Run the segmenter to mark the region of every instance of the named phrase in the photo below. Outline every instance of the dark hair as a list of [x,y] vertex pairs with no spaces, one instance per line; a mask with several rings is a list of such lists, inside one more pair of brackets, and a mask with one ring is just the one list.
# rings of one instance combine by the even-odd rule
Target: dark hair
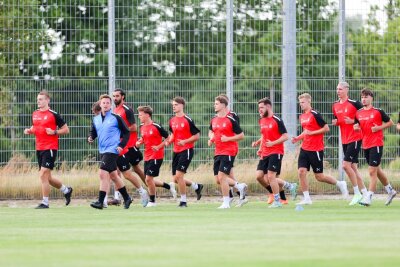
[[184,107],[185,105],[185,99],[183,97],[177,96],[179,97],[175,97],[172,101],[177,102],[175,103],[182,104]]
[[265,105],[271,105],[272,107],[272,103],[271,100],[267,97],[263,98],[258,101],[258,104],[263,103]]
[[361,96],[371,96],[373,99],[374,95],[371,89],[367,88],[365,88],[361,90]]
[[152,117],[153,111],[153,109],[149,106],[140,106],[137,108],[138,112],[144,112],[145,114],[149,114],[150,116],[151,117]]
[[118,92],[122,95],[120,96],[123,96],[124,101],[126,96],[126,95],[123,89],[118,88],[114,90],[114,92]]
[[215,101],[219,101],[221,103],[225,104],[225,106],[228,106],[228,98],[225,96],[219,95],[221,96],[217,96],[215,99]]
[[92,112],[95,114],[99,113],[101,111],[101,107],[100,106],[99,101],[98,101],[92,104]]

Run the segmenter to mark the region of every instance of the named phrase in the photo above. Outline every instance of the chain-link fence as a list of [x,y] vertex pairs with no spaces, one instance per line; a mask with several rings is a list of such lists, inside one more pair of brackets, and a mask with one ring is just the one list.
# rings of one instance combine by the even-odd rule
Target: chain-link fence
[[[59,168],[67,168],[95,163],[98,149],[85,143],[91,120],[91,105],[101,94],[109,92],[109,56],[115,60],[115,86],[127,90],[127,102],[135,109],[138,105],[149,104],[155,109],[154,120],[165,126],[172,113],[170,101],[176,95],[183,96],[188,102],[186,111],[195,121],[202,133],[192,168],[212,162],[212,148],[207,147],[208,124],[213,114],[213,98],[227,90],[227,31],[227,2],[220,0],[201,0],[181,1],[159,0],[115,0],[115,21],[109,21],[109,2],[104,0],[71,1],[29,0],[2,0],[0,4],[0,74],[2,78],[0,82],[0,165],[4,167],[11,162],[20,168],[35,166],[34,142],[32,137],[24,136],[23,129],[31,125],[31,114],[35,107],[37,93],[42,89],[48,90],[52,96],[51,107],[63,115],[71,130],[69,135],[60,139]],[[233,5],[233,66],[233,109],[239,113],[246,138],[240,145],[241,150],[237,161],[238,165],[256,161],[255,149],[250,144],[259,136],[257,106],[257,99],[268,96],[275,102],[275,112],[282,116],[282,49],[283,21],[286,15],[283,11],[282,0],[234,0]],[[376,91],[375,105],[385,110],[397,123],[400,99],[399,79],[400,75],[400,18],[399,1],[355,1],[346,7],[345,61],[346,79],[351,85],[350,98],[359,99],[359,90],[366,85]],[[319,0],[298,0],[295,6],[296,22],[296,88],[298,93],[309,92],[313,97],[313,107],[320,111],[329,124],[332,118],[331,105],[336,99],[336,86],[340,78],[339,67],[339,1]],[[399,138],[394,128],[386,130],[383,166],[395,171],[400,169],[399,156]],[[339,161],[338,129],[331,125],[331,131],[326,136],[326,161],[336,169]],[[115,29],[115,55],[109,55],[108,41],[110,26]],[[171,160],[171,152],[168,148],[165,159]],[[252,177],[252,171],[245,174]],[[366,165],[362,159],[361,167]]]

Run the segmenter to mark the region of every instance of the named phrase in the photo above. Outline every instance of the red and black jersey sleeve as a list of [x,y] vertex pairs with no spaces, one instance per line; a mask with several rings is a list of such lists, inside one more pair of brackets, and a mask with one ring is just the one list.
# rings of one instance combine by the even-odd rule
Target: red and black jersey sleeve
[[320,113],[314,110],[313,109],[312,113],[317,123],[321,128],[325,126],[327,124]]
[[359,109],[363,108],[363,106],[360,101],[356,100],[353,100],[349,99],[349,103],[353,105],[356,109],[356,110],[360,110]]
[[185,115],[185,118],[188,122],[190,129],[190,131],[192,135],[197,135],[195,134],[200,133],[200,131],[196,126],[193,120],[189,117]]
[[275,116],[273,116],[273,117],[276,122],[278,126],[278,130],[280,134],[284,134],[287,133],[287,130],[284,124],[283,120]]
[[121,116],[118,115],[113,113],[112,116],[113,114],[116,118],[118,122],[118,126],[121,132],[121,140],[119,146],[120,147],[124,148],[128,142],[130,137],[130,132],[127,126]]
[[129,122],[129,125],[135,124],[136,123],[134,115],[134,112],[131,107],[128,106],[124,104],[123,106],[125,111],[127,121]]
[[66,124],[66,123],[62,117],[61,116],[61,115],[56,112],[52,111],[50,112],[54,115],[56,124],[58,128],[60,128]]
[[232,125],[232,129],[235,134],[241,134],[243,132],[237,120],[235,120],[232,116],[228,115],[227,118],[231,121]]
[[230,115],[236,120],[239,126],[240,126],[240,120],[239,116],[236,112],[230,111],[229,114]]
[[380,112],[383,123],[384,121],[385,123],[390,121],[390,117],[381,109],[378,109],[379,113]]
[[168,133],[160,124],[154,123],[153,124],[157,129],[162,137],[166,138],[168,137]]

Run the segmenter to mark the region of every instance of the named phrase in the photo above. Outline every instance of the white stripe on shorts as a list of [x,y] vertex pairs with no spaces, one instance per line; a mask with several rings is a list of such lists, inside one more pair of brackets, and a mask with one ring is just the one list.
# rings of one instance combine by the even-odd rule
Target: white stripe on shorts
[[321,161],[320,154],[319,156],[319,151],[315,152],[317,153],[318,160]]

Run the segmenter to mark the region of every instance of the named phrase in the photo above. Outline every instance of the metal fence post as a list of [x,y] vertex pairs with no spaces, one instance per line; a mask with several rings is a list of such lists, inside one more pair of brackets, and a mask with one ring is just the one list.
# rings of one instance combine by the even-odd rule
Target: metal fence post
[[[345,0],[340,0],[339,3],[339,56],[339,82],[344,81],[345,81],[345,65],[346,45],[346,38],[345,33],[346,35],[345,22]],[[343,149],[341,143],[342,143],[340,131],[339,127],[337,127],[338,129],[338,151],[339,149],[338,156],[338,170],[339,178],[340,180],[344,180],[343,164]]]
[[[297,122],[296,114],[297,96],[296,71],[296,0],[283,0],[283,34],[282,38],[283,42],[282,51],[282,118],[286,125],[289,136],[296,136],[297,132],[296,126]],[[295,152],[295,146],[290,142],[286,142],[285,147],[288,152]]]
[[115,88],[115,5],[114,0],[108,0],[108,69],[109,79],[108,90],[110,96]]
[[229,107],[232,111],[233,107],[233,101],[234,103],[233,94],[233,0],[227,0],[226,7],[226,15],[227,19],[226,24],[226,93],[229,99],[230,99],[229,103]]

